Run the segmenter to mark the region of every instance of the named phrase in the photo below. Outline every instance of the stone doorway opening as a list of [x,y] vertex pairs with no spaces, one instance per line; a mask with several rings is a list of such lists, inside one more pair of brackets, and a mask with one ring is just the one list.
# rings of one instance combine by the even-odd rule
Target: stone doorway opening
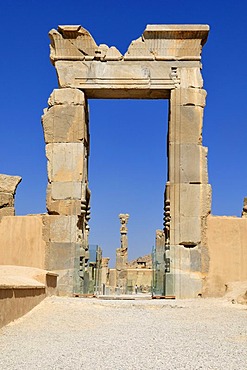
[[150,254],[155,241],[155,230],[162,227],[164,189],[167,173],[167,147],[166,140],[167,136],[168,106],[168,100],[109,100],[89,100],[90,116],[90,137],[89,178],[91,197],[90,244],[99,244],[103,249],[104,256],[110,257],[110,267],[115,267],[115,250],[120,246],[118,213],[130,213],[130,219],[128,231],[129,241],[129,259],[132,260],[147,254]]

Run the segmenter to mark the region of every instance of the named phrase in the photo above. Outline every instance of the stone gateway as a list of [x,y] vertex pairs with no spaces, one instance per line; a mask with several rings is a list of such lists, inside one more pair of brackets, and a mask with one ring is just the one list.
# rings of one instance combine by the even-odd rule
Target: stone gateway
[[[209,32],[209,25],[148,25],[140,38],[131,42],[127,52],[123,55],[113,46],[109,47],[105,44],[97,45],[90,33],[79,25],[74,26],[66,25],[50,31],[51,62],[55,66],[58,78],[59,88],[53,91],[42,119],[46,144],[46,152],[48,163],[47,207],[49,215],[50,230],[53,236],[47,240],[50,255],[47,268],[55,269],[60,275],[60,285],[72,291],[78,290],[83,282],[83,272],[87,267],[87,252],[90,211],[90,192],[88,184],[89,131],[87,99],[113,98],[118,99],[169,99],[168,150],[168,180],[166,185],[164,204],[164,257],[169,268],[163,273],[164,283],[164,294],[179,297],[195,297],[202,293],[202,279],[208,268],[208,256],[205,232],[211,205],[211,188],[208,183],[207,162],[207,149],[202,144],[203,113],[206,95],[201,74],[201,53]],[[65,267],[64,255],[69,256]]]

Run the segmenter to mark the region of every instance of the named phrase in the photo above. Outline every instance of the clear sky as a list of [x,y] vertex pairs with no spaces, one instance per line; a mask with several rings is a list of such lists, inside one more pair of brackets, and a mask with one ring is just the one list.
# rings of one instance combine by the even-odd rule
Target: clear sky
[[[61,24],[80,24],[91,33],[97,44],[103,43],[116,46],[122,53],[126,51],[131,41],[141,36],[147,24],[209,24],[211,29],[207,43],[203,49],[203,70],[204,86],[208,93],[204,119],[203,144],[209,147],[208,163],[209,167],[209,180],[213,188],[213,198],[212,213],[216,215],[240,215],[244,198],[247,194],[247,69],[246,65],[247,57],[246,27],[247,19],[247,2],[240,0],[174,1],[160,0],[154,1],[60,0],[5,0],[0,2],[1,48],[0,66],[1,70],[0,101],[1,118],[0,131],[1,138],[0,153],[1,162],[0,173],[22,176],[23,180],[18,188],[16,196],[16,214],[45,213],[45,195],[47,182],[46,163],[43,134],[40,119],[43,109],[52,90],[57,87],[56,73],[49,60],[49,30]],[[89,178],[92,195],[91,243],[101,245],[105,255],[114,259],[116,249],[119,245],[119,213],[129,213],[129,257],[134,258],[150,252],[155,239],[155,229],[162,228],[163,208],[163,193],[166,180],[166,151],[167,101],[103,100],[90,100],[91,153]]]

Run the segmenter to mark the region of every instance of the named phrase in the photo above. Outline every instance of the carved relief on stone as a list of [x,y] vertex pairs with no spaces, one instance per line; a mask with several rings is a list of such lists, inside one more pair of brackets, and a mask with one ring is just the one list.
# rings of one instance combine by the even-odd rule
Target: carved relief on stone
[[129,215],[127,214],[119,214],[119,218],[121,223],[120,232],[122,234],[127,234],[128,228],[127,230],[127,225],[129,217]]
[[164,225],[165,241],[165,245],[168,246],[169,246],[170,242],[170,222],[171,218],[170,209],[170,185],[169,180],[166,184],[165,197],[164,217]]

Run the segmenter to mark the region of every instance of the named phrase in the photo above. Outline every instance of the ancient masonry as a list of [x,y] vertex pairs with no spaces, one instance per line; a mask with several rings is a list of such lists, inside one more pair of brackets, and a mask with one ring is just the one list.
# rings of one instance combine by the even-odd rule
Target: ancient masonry
[[[79,26],[60,26],[50,31],[51,49],[50,57],[58,76],[59,89],[55,89],[50,96],[43,118],[43,124],[48,165],[47,209],[53,220],[49,227],[53,232],[53,239],[47,238],[47,244],[54,263],[49,267],[49,256],[47,268],[53,268],[63,275],[60,285],[69,286],[71,291],[79,289],[83,282],[83,271],[87,265],[88,223],[90,215],[90,193],[87,174],[89,150],[88,99],[112,98],[169,99],[168,158],[168,180],[166,185],[164,215],[165,248],[164,249],[166,264],[169,268],[164,275],[165,294],[181,297],[193,297],[201,294],[203,277],[208,268],[208,257],[205,236],[206,221],[211,208],[211,188],[208,183],[207,162],[207,149],[202,144],[203,113],[206,95],[201,74],[201,53],[210,29],[207,25],[148,25],[140,38],[131,42],[127,51],[123,56],[114,46],[110,47],[104,44],[97,45],[88,31]],[[65,267],[64,256],[69,254],[71,258]]]
[[17,176],[10,176],[8,175],[0,174],[0,219],[4,216],[13,216],[15,213],[14,205],[14,201],[16,189],[18,185],[21,181],[21,177]]

